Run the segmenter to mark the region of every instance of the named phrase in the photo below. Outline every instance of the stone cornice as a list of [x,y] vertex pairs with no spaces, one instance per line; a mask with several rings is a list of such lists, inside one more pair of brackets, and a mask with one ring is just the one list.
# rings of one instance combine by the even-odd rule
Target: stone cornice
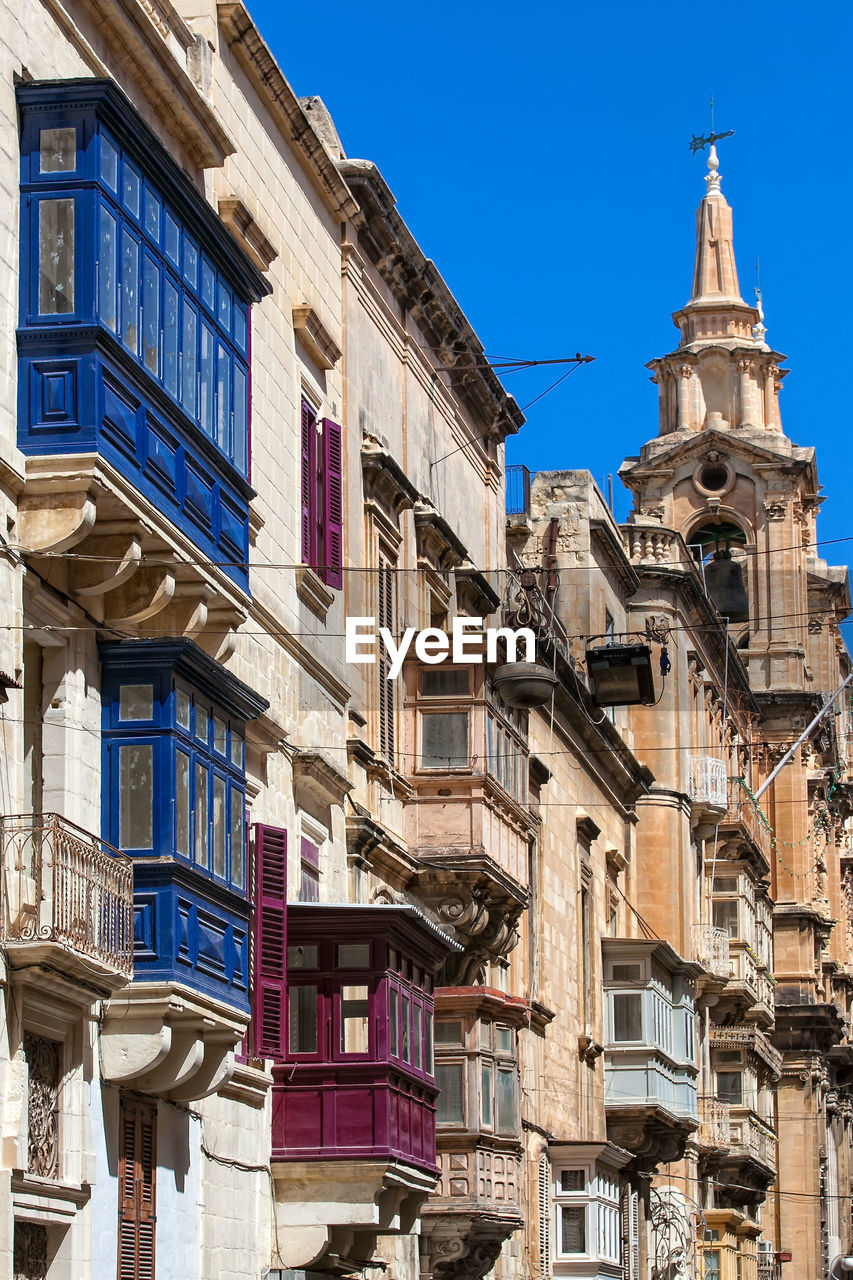
[[217,17],[224,39],[252,81],[279,127],[283,137],[293,144],[306,169],[314,179],[328,209],[342,220],[355,217],[359,206],[308,118],[303,108],[283,74],[244,5],[228,1],[217,5]]

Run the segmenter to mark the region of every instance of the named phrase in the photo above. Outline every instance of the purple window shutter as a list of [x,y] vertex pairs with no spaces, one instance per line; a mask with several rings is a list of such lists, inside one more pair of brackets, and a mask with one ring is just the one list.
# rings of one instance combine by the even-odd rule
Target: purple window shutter
[[305,564],[316,568],[318,562],[316,533],[317,527],[317,498],[316,415],[308,402],[303,399],[301,409],[301,560]]
[[255,827],[255,851],[256,855],[255,886],[254,986],[253,1001],[254,1050],[256,1055],[281,1060],[286,1056],[286,946],[287,834],[285,830],[257,823]]
[[326,417],[323,422],[323,563],[322,578],[327,585],[340,589],[342,585],[343,532],[343,478],[342,427]]

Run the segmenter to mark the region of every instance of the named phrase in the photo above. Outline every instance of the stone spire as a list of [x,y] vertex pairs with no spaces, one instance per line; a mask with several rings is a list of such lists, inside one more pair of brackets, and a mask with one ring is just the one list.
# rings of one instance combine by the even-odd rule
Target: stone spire
[[682,335],[680,347],[709,343],[741,346],[753,342],[753,328],[760,320],[757,310],[745,303],[740,294],[734,250],[732,211],[721,190],[721,180],[716,146],[711,142],[708,159],[708,171],[705,177],[707,192],[697,212],[697,239],[691,299],[673,318]]

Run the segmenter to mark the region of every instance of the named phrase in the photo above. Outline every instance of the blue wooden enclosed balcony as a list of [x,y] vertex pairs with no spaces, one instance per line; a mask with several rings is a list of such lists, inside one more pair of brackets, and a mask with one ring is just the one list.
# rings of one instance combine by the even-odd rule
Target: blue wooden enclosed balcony
[[[125,482],[240,589],[247,589],[249,474],[249,309],[271,289],[258,269],[114,83],[108,81],[76,80],[25,84],[16,90],[21,117],[21,245],[19,355],[19,446],[28,459],[22,541],[28,550],[69,549],[91,536],[94,519],[115,521]],[[131,543],[110,553],[128,578],[140,556]],[[50,520],[43,519],[44,494],[51,493]],[[103,582],[86,580],[83,591],[103,590]],[[108,492],[110,510],[97,511]]]

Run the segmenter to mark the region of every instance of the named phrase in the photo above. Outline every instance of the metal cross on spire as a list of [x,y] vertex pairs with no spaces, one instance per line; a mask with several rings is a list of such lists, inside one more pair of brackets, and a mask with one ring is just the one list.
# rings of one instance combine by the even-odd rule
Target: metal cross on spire
[[693,135],[690,144],[690,149],[693,154],[703,150],[707,146],[713,147],[717,141],[734,135],[734,130],[718,133],[714,133],[714,99],[712,94],[710,101],[711,123],[711,133],[706,137],[702,135]]

